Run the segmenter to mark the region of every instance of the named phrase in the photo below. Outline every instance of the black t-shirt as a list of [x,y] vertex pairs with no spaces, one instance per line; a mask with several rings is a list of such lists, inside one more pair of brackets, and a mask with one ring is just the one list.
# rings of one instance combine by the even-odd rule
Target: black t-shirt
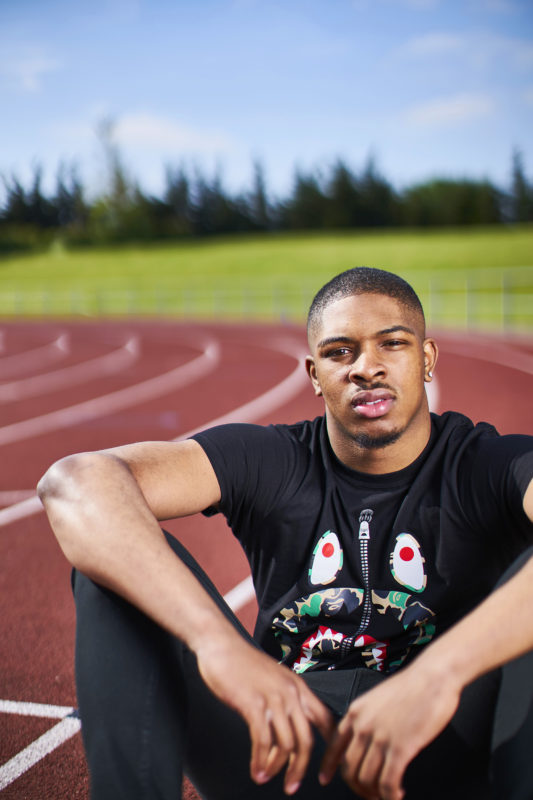
[[330,446],[324,417],[291,425],[224,425],[195,435],[215,470],[221,489],[220,509],[245,551],[250,562],[259,608],[255,636],[265,650],[298,671],[366,666],[391,673],[418,652],[418,648],[449,627],[488,594],[506,566],[533,540],[533,529],[522,508],[523,495],[533,475],[533,436],[499,436],[493,427],[482,422],[476,426],[464,416],[452,412],[432,416],[432,433],[428,445],[416,461],[403,470],[379,476],[353,471],[337,459]]

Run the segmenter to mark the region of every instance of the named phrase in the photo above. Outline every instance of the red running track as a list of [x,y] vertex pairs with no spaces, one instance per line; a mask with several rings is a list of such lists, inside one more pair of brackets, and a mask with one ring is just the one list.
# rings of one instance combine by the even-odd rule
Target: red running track
[[[217,421],[290,422],[322,413],[322,405],[312,394],[299,360],[307,352],[303,330],[298,327],[202,325],[173,323],[12,323],[0,325],[0,505],[0,616],[2,623],[0,674],[0,787],[3,797],[32,800],[86,798],[88,786],[77,721],[66,716],[76,703],[72,669],[74,616],[69,586],[69,569],[32,494],[34,485],[51,462],[71,452],[114,446],[136,440],[177,438]],[[431,402],[435,411],[453,409],[494,423],[502,433],[519,432],[533,434],[530,393],[533,386],[533,339],[504,339],[491,336],[443,333],[437,337],[441,350]],[[245,582],[233,600],[245,625],[252,627],[256,608],[249,592],[247,563],[222,519],[197,517],[167,524],[202,563],[224,594]]]

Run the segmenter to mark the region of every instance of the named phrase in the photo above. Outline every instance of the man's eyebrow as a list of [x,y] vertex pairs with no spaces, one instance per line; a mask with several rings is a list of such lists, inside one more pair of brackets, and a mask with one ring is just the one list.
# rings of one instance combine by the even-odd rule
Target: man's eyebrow
[[399,331],[403,331],[412,335],[416,335],[416,331],[408,326],[401,325],[397,325],[386,329],[384,329],[378,332],[377,335],[385,335]]
[[344,343],[349,344],[354,343],[352,339],[346,336],[338,335],[340,336],[333,336],[323,339],[316,344],[317,348],[322,348],[335,343]]
[[[352,344],[354,339],[343,335],[338,335],[324,338],[317,343],[317,348],[321,348],[326,347],[332,344],[339,343]],[[416,336],[416,331],[412,328],[402,325],[396,325],[376,332],[375,336],[377,337],[400,331]]]

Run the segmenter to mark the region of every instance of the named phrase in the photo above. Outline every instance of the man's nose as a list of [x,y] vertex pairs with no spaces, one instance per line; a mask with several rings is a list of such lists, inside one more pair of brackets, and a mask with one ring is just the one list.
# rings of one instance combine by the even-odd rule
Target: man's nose
[[361,380],[367,381],[375,378],[384,375],[385,371],[385,367],[378,354],[374,349],[368,348],[360,351],[351,366],[350,371],[350,380],[354,381]]

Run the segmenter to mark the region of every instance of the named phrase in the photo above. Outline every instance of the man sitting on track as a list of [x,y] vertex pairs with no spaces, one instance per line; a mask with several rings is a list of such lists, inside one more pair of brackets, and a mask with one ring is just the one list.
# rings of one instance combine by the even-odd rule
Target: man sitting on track
[[[76,665],[79,703],[94,800],[179,798],[183,768],[205,798],[279,798],[285,792],[307,798],[465,799],[533,797],[533,766],[529,751],[533,727],[533,561],[527,548],[533,543],[533,437],[499,435],[485,422],[475,426],[460,413],[430,414],[423,383],[432,381],[438,346],[426,335],[422,307],[413,289],[395,274],[358,267],[332,279],[315,297],[309,315],[307,368],[315,393],[325,399],[325,417],[287,426],[228,425],[208,430],[182,443],[143,443],[65,458],[50,469],[38,487],[57,538],[73,566],[78,622]],[[250,639],[197,564],[173,537],[163,534],[157,521],[197,513],[223,513],[249,557],[259,606],[255,642]]]

